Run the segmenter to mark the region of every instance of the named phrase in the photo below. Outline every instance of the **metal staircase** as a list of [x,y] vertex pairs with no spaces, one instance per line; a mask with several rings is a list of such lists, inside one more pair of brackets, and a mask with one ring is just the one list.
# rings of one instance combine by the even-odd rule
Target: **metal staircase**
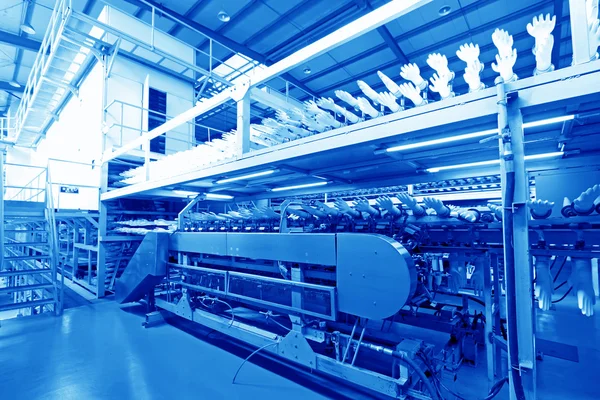
[[[18,316],[34,315],[51,312],[57,315],[62,313],[63,278],[57,276],[57,240],[53,201],[50,190],[51,186],[46,180],[37,189],[26,185],[19,190],[14,186],[5,186],[3,177],[0,181],[0,216],[3,216],[0,231],[2,250],[0,257],[0,320]],[[29,201],[11,200],[6,198],[15,197],[15,193],[35,189],[37,194]],[[0,167],[3,167],[2,158],[0,154]]]

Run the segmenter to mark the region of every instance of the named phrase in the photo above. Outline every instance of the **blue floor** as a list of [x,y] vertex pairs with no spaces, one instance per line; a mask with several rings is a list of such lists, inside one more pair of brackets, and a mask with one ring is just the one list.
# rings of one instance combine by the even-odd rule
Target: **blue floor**
[[[1,321],[0,334],[0,399],[75,399],[79,400],[112,399],[273,399],[371,398],[363,393],[319,377],[309,376],[259,357],[244,365],[234,385],[231,380],[240,364],[251,350],[235,345],[225,336],[204,331],[194,331],[165,324],[146,329],[141,326],[143,311],[141,306],[121,307],[108,299],[65,310],[63,317],[37,316]],[[575,298],[568,298],[554,310],[538,313],[538,337],[578,347],[580,362],[576,363],[549,357],[538,363],[538,400],[591,400],[599,398],[600,386],[597,375],[600,362],[600,314],[590,318],[582,316],[576,308]],[[482,398],[485,392],[485,360],[481,359],[478,367],[465,366],[459,370],[457,385],[452,388],[468,399]],[[430,333],[426,341],[436,342],[434,334]],[[504,390],[496,399],[507,399]],[[439,337],[441,343],[448,339],[445,334]]]
[[113,302],[102,302],[66,310],[63,316],[58,318],[42,316],[3,321],[0,330],[0,399],[60,399],[65,400],[124,399],[268,399],[276,397],[282,399],[319,399],[327,397],[251,363],[246,363],[238,376],[236,384],[230,382],[243,359],[167,324],[147,329],[141,326],[142,318],[134,313],[123,311]]

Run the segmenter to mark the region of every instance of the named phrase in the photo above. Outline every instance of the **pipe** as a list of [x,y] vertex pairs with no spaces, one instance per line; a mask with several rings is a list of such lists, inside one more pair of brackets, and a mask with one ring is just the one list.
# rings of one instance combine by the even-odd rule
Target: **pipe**
[[514,251],[512,251],[513,235],[513,222],[514,216],[512,211],[515,189],[515,175],[510,135],[508,128],[508,120],[505,88],[503,78],[496,78],[498,112],[499,144],[501,151],[501,156],[504,161],[506,180],[506,186],[502,197],[503,215],[504,253],[504,259],[506,287],[507,319],[508,324],[509,362],[511,382],[518,400],[526,400],[520,373],[516,313],[515,284],[515,266]]
[[373,351],[397,358],[404,361],[412,367],[420,378],[427,389],[429,393],[432,400],[440,400],[436,390],[424,372],[418,364],[410,357],[404,352],[390,349],[390,348],[375,344],[366,342],[363,342],[359,345]]

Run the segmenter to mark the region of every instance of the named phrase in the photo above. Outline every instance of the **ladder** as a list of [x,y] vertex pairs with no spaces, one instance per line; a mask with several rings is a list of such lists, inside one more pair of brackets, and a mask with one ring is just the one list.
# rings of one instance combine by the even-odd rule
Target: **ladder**
[[[23,186],[20,192],[18,187],[5,187],[4,182],[4,173],[0,181],[0,217],[2,217],[0,232],[2,250],[0,254],[0,320],[20,316],[34,315],[51,312],[58,316],[62,313],[63,279],[57,275],[57,238],[53,199],[46,169],[44,173],[46,179],[37,187]],[[36,195],[27,200],[15,200],[23,190],[35,190]],[[0,153],[0,170],[4,171],[3,154]]]

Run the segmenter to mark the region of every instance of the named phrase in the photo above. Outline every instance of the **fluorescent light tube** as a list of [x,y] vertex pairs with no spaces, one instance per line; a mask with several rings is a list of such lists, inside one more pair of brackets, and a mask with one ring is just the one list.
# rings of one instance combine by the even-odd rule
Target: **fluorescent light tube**
[[173,190],[173,193],[178,195],[185,196],[195,196],[199,194],[198,192],[189,191],[181,190]]
[[454,136],[427,141],[391,147],[386,149],[386,152],[392,152],[401,151],[424,147],[447,143],[458,141],[471,139],[496,134],[498,133],[498,129],[489,129],[489,130]]
[[212,193],[206,193],[206,199],[211,200],[230,200],[234,198],[233,196],[229,195],[220,194]]
[[[472,167],[494,165],[498,165],[500,162],[499,158],[495,160],[491,160],[469,163],[438,167],[427,168],[426,171],[430,173],[440,172],[441,171],[459,169]],[[524,156],[524,161],[536,160],[540,159],[556,157],[564,155],[564,152],[559,151],[557,152],[543,153],[539,154],[529,155]]]
[[543,154],[528,155],[524,156],[525,161],[534,160],[548,158],[556,157],[561,156],[561,158],[564,154],[564,152],[560,151],[556,151],[558,152],[542,153]]
[[278,171],[277,169],[271,169],[273,170],[268,170],[254,173],[235,177],[223,179],[219,180],[214,183],[218,184],[221,184],[233,182],[237,181],[250,179],[263,176],[269,175],[274,173]]
[[541,126],[545,125],[573,120],[575,117],[575,115],[565,115],[567,116],[563,116],[546,119],[538,121],[529,122],[523,124],[523,128],[528,128]]
[[[433,140],[396,146],[388,148],[384,151],[389,152],[394,152],[408,150],[430,146],[477,138],[498,133],[498,128],[483,131],[460,135],[447,137]],[[536,121],[529,122],[522,125],[524,129],[573,120],[576,115],[567,115]]]
[[271,191],[276,192],[290,190],[306,188],[321,186],[328,184],[328,182],[326,181],[320,181],[322,182],[318,182],[306,184],[297,185],[284,187],[279,187],[271,189]]

